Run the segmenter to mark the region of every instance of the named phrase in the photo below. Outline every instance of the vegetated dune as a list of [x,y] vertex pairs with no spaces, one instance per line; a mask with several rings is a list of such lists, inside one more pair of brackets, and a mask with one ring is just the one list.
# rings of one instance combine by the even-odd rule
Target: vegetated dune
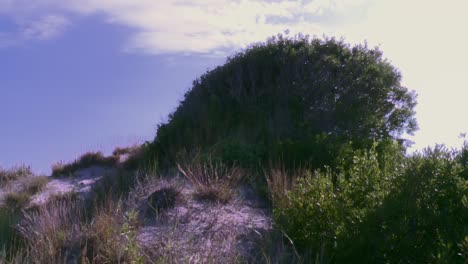
[[[0,259],[15,263],[370,263],[465,263],[468,256],[467,207],[468,141],[458,151],[439,146],[409,155],[405,152],[409,142],[402,136],[417,130],[415,115],[416,95],[401,85],[400,72],[386,60],[378,48],[371,49],[364,45],[351,46],[335,39],[287,38],[280,36],[254,45],[228,59],[225,65],[208,72],[197,79],[167,123],[160,125],[153,141],[134,147],[117,149],[108,158],[99,152],[86,153],[71,163],[53,165],[53,179],[23,188],[19,194],[8,195],[5,205],[9,212],[16,212],[18,219],[14,228],[19,234],[22,247],[4,252]],[[21,179],[6,173],[10,183]]]
[[[272,221],[267,202],[255,193],[253,189],[246,184],[233,185],[224,190],[230,194],[228,199],[218,200],[216,195],[203,197],[199,195],[199,186],[177,172],[167,176],[143,174],[133,170],[125,170],[119,165],[113,167],[88,164],[65,176],[49,177],[43,187],[29,199],[29,203],[23,205],[24,213],[23,220],[18,221],[18,227],[26,245],[31,245],[28,252],[20,252],[16,259],[32,257],[29,261],[40,263],[47,261],[57,261],[58,258],[67,259],[67,263],[75,263],[82,258],[82,245],[87,243],[93,247],[90,260],[95,263],[100,263],[110,259],[114,261],[138,259],[150,263],[157,260],[172,263],[180,263],[188,260],[192,263],[231,263],[237,260],[254,260],[262,258],[260,251],[262,236],[272,231]],[[55,233],[65,232],[67,237],[58,245],[48,241],[56,241]],[[92,214],[91,220],[81,219],[81,213]],[[121,181],[127,182],[126,190],[119,190]],[[135,253],[128,252],[128,246],[134,246]],[[57,247],[47,253],[43,250],[49,247]],[[79,234],[69,235],[75,232],[79,225]],[[15,186],[20,184],[10,183]],[[50,227],[54,230],[51,234]]]

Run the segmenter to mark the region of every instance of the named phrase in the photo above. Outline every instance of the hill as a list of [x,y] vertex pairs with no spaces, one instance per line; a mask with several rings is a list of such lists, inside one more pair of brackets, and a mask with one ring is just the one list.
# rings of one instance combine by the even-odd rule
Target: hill
[[[153,141],[140,146],[116,149],[110,158],[98,152],[86,153],[73,162],[54,164],[52,177],[33,177],[27,167],[0,171],[0,188],[11,188],[0,208],[0,239],[6,246],[0,255],[0,262],[17,263],[465,263],[468,258],[468,141],[459,149],[450,150],[440,145],[411,154],[404,152],[408,142],[403,136],[412,133],[417,127],[414,115],[415,95],[402,85],[399,71],[382,57],[382,52],[363,45],[352,46],[334,39],[286,38],[279,36],[251,46],[228,59],[225,64],[208,72],[197,79],[167,123],[161,124]],[[63,194],[53,193],[57,186],[66,187]]]

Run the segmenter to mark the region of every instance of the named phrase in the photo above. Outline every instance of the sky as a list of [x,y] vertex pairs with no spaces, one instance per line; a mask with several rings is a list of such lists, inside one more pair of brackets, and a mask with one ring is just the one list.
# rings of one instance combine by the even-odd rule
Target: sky
[[453,147],[461,147],[462,140],[458,134],[468,132],[468,88],[465,79],[468,69],[468,15],[468,3],[463,0],[314,0],[310,1],[264,0],[164,0],[0,0],[0,167],[6,168],[21,164],[30,165],[35,172],[48,174],[53,163],[60,161],[70,162],[85,152],[99,150],[109,154],[116,147],[153,140],[158,124],[167,120],[167,115],[175,109],[194,80],[206,71],[224,63],[227,56],[279,33],[291,36],[298,34],[343,38],[347,43],[356,44],[367,42],[370,47],[377,46],[384,52],[384,56],[401,72],[403,85],[419,94],[416,115],[420,130],[408,139],[414,141],[413,151],[440,143]]

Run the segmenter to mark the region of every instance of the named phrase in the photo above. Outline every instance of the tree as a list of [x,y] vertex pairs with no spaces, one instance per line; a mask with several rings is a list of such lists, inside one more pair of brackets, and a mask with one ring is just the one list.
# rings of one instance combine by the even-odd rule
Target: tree
[[226,145],[235,145],[243,149],[259,150],[258,160],[292,156],[298,161],[312,162],[315,167],[337,162],[332,159],[344,143],[351,143],[358,148],[369,147],[373,141],[401,140],[404,133],[411,134],[417,127],[414,116],[415,94],[401,85],[401,76],[397,69],[382,57],[382,53],[378,48],[370,49],[366,44],[353,46],[332,38],[323,39],[303,37],[287,38],[280,35],[269,39],[264,43],[257,43],[227,59],[226,64],[209,71],[196,80],[175,112],[171,114],[168,122],[159,126],[155,140],[150,146],[164,161],[173,162],[178,152],[197,148],[222,153]]

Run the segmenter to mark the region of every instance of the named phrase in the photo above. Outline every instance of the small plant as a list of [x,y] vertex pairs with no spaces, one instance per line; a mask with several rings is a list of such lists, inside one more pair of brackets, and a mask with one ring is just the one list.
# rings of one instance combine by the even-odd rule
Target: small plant
[[88,228],[87,235],[88,258],[92,259],[92,262],[101,263],[118,263],[123,262],[125,253],[124,250],[124,243],[120,227],[122,224],[123,220],[121,203],[116,203],[109,199],[105,207],[101,207],[97,212],[91,224]]
[[210,162],[202,163],[196,162],[189,165],[176,164],[178,169],[186,178],[192,182],[196,189],[195,196],[196,199],[213,201],[218,201],[222,203],[226,203],[233,197],[233,190],[245,177],[245,173],[243,169],[237,166],[226,166],[221,162],[216,163]]
[[127,254],[129,259],[129,263],[134,264],[138,264],[143,263],[143,258],[141,254],[141,249],[137,241],[138,212],[134,211],[129,211],[126,215],[124,224],[122,226],[122,233],[126,241],[125,250]]
[[89,225],[86,237],[87,243],[87,258],[93,263],[131,263],[138,264],[143,263],[144,258],[140,247],[137,240],[137,236],[139,225],[138,215],[136,211],[125,212],[124,206],[121,200],[117,202],[109,200],[105,206],[100,208],[90,225]]

